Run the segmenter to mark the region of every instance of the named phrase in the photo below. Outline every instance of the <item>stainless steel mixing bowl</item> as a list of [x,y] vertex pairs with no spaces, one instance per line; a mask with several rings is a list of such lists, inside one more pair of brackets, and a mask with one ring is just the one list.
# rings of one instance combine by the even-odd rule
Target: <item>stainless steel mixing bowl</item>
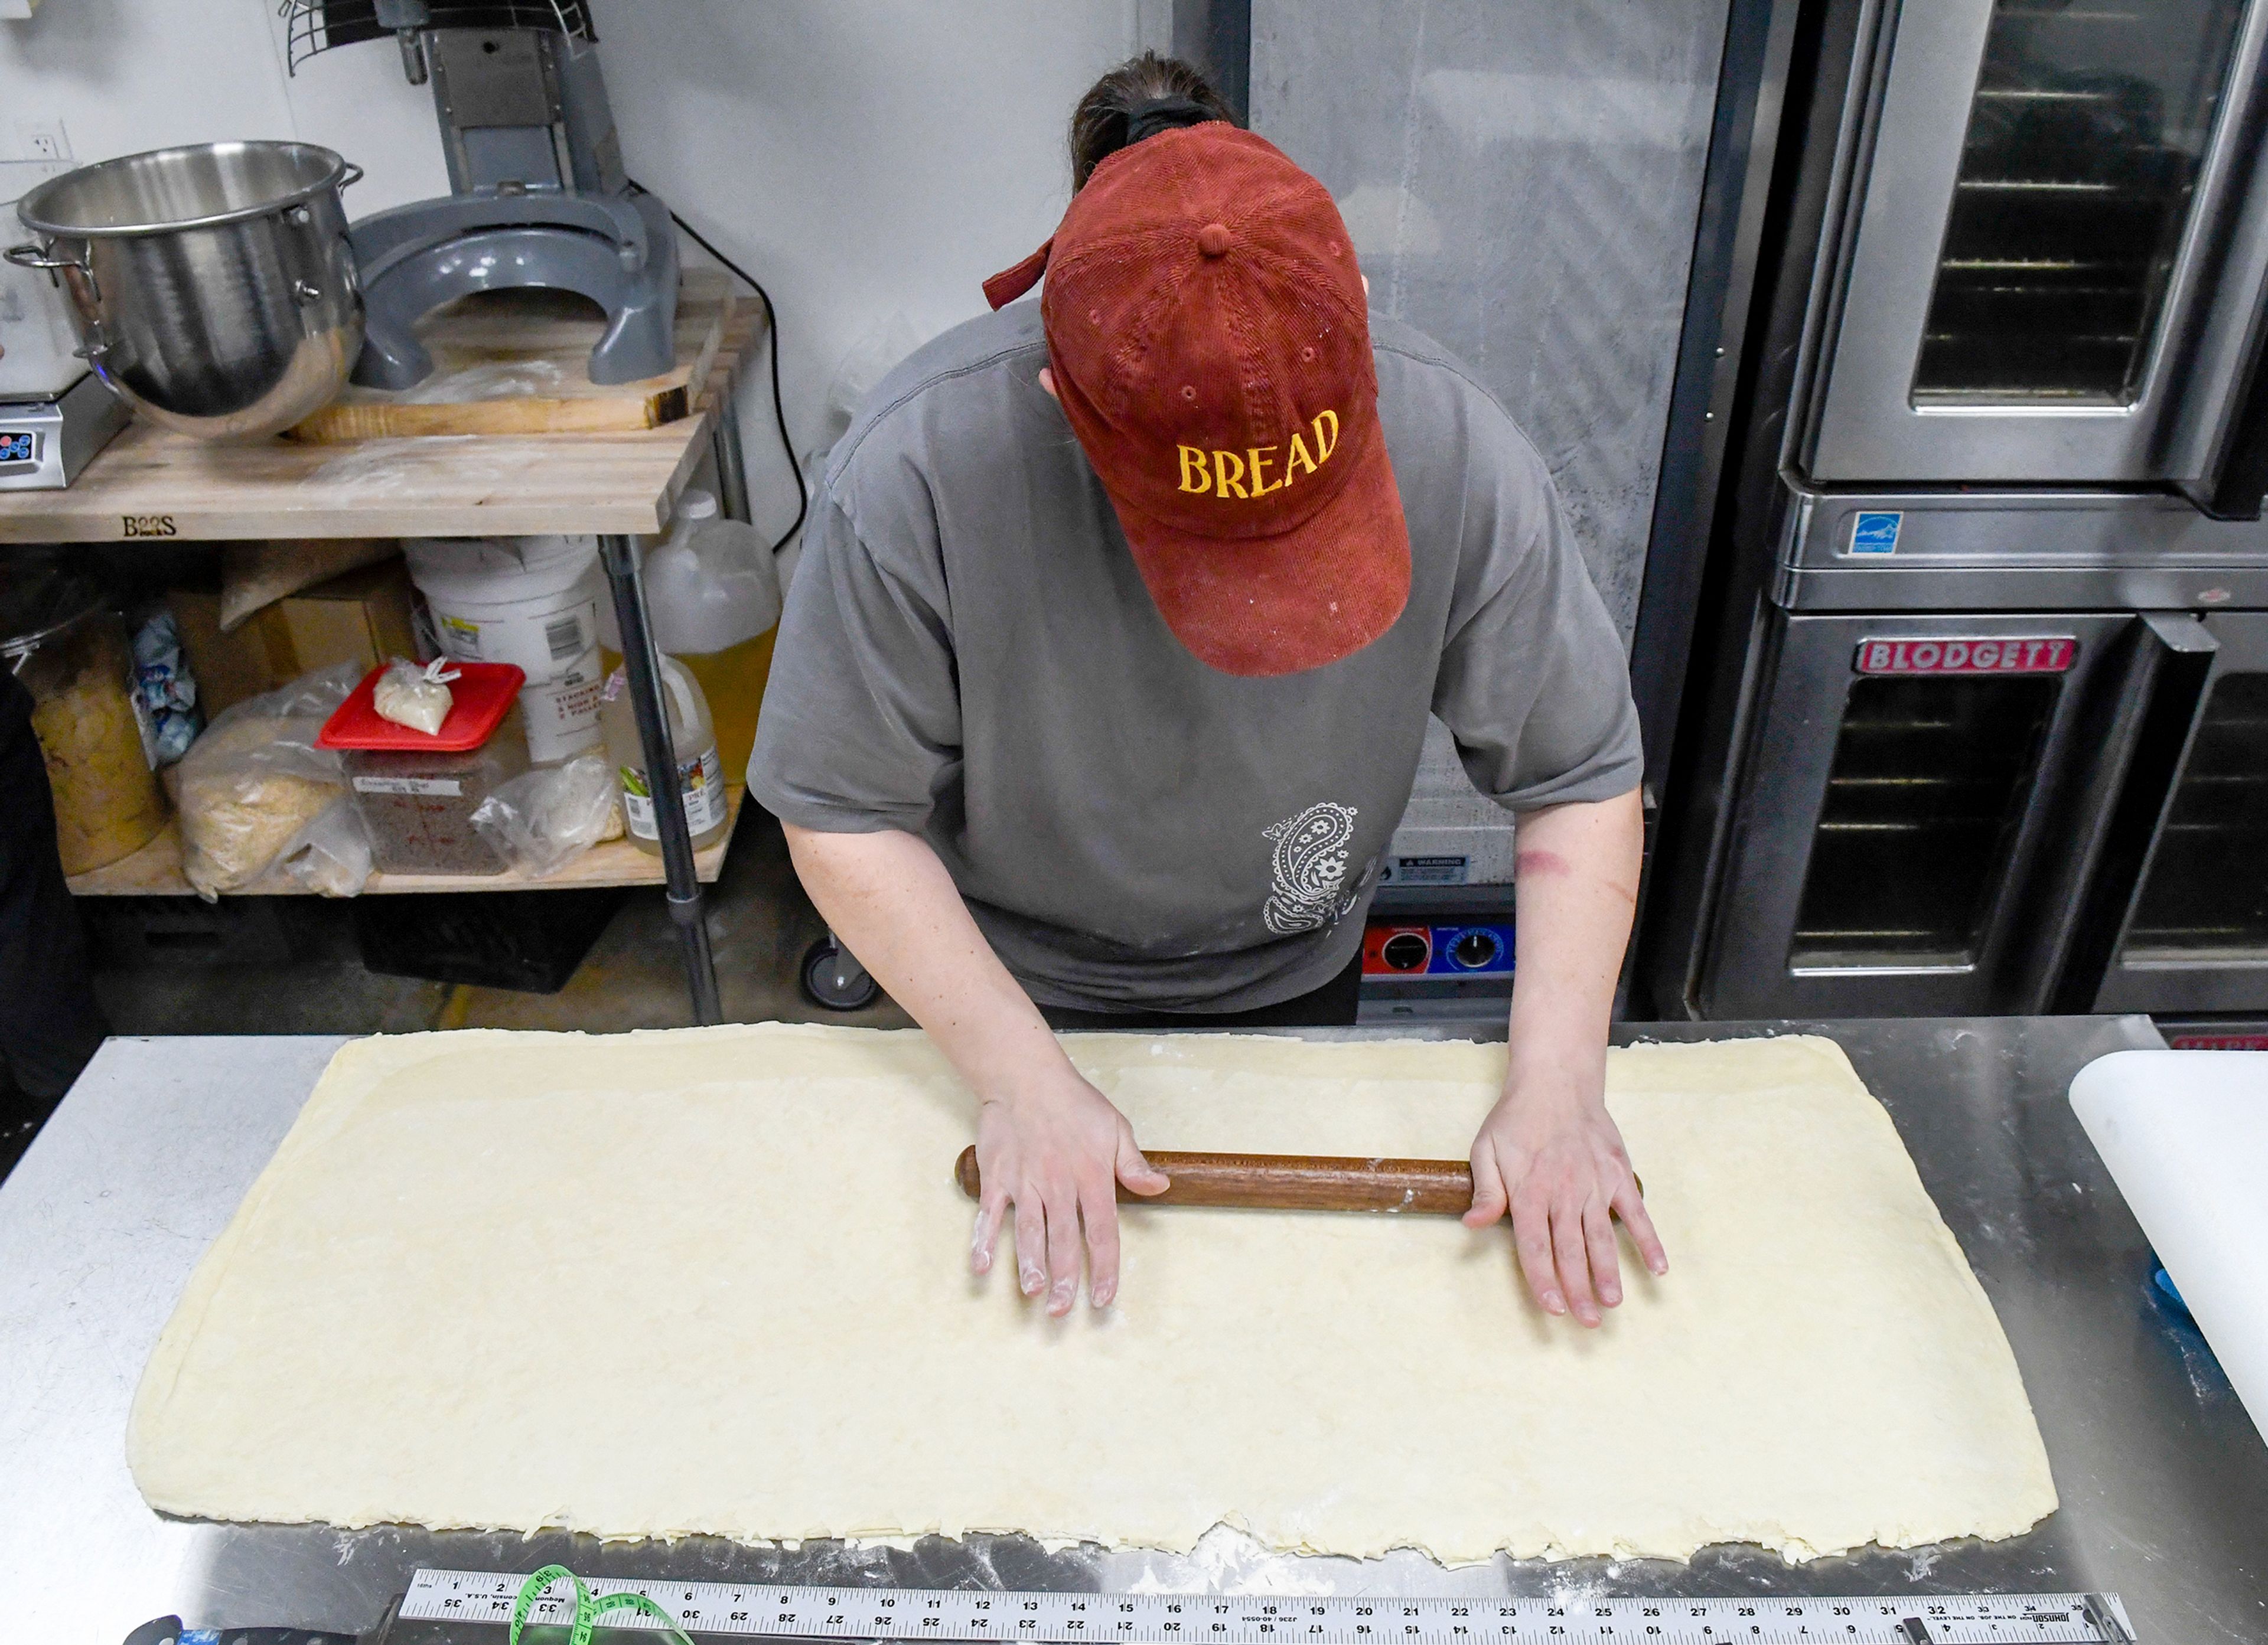
[[69,292],[87,359],[104,382],[152,422],[188,435],[212,439],[251,438],[285,430],[331,400],[345,381],[363,343],[363,308],[340,191],[363,174],[328,149],[289,141],[201,144],[133,155],[81,168],[41,184],[18,202],[18,217],[41,240],[7,251],[8,261],[58,273]]

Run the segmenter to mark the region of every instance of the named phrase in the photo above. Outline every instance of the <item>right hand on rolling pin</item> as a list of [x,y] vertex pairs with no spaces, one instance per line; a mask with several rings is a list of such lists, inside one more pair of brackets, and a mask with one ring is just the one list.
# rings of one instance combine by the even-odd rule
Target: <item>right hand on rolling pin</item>
[[990,1269],[1002,1223],[1012,1205],[1020,1289],[1028,1297],[1047,1291],[1049,1315],[1067,1315],[1076,1301],[1083,1235],[1092,1307],[1101,1310],[1113,1301],[1118,1283],[1119,1243],[1116,1207],[1118,1183],[1140,1194],[1158,1193],[1169,1181],[1144,1158],[1128,1121],[1104,1096],[1065,1062],[1018,1090],[986,1094],[979,1109],[976,1145],[982,1188],[971,1257],[971,1269],[981,1276]]
[[1484,1120],[1470,1153],[1475,1186],[1472,1208],[1462,1218],[1469,1227],[1486,1227],[1509,1214],[1522,1274],[1540,1305],[1550,1315],[1572,1314],[1580,1326],[1595,1328],[1603,1321],[1601,1308],[1615,1308],[1624,1300],[1613,1218],[1621,1217],[1648,1270],[1659,1278],[1668,1265],[1620,1134],[1594,1084],[1581,1082],[1557,1090],[1530,1083],[1506,1092]]

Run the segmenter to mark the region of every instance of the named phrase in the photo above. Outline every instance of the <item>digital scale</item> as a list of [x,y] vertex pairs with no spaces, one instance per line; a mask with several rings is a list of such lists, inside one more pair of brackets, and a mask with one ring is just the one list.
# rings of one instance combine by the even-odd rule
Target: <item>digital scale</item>
[[[667,1618],[610,1610],[599,1624],[600,1636],[666,1638],[669,1625],[696,1639],[753,1639],[1072,1642],[1102,1639],[1128,1645],[2135,1645],[2137,1637],[2117,1596],[2102,1594],[1677,1597],[1558,1596],[1478,1597],[1085,1593],[806,1586],[653,1579],[593,1579],[581,1585],[594,1597],[637,1593]],[[486,1645],[504,1639],[527,1580],[526,1575],[421,1568],[364,1645]],[[138,1629],[128,1645],[234,1645],[242,1630],[184,1631],[170,1619]],[[526,1609],[526,1624],[556,1629],[575,1620],[575,1601],[564,1577]],[[277,1632],[248,1635],[258,1645],[357,1645],[347,1636]]]
[[89,371],[60,394],[39,399],[0,399],[0,491],[63,488],[74,481],[90,459],[125,427],[130,417],[129,408]]

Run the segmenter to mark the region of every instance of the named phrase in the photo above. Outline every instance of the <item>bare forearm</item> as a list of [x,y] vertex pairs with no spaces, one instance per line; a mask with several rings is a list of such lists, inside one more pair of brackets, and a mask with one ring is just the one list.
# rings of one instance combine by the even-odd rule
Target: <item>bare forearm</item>
[[1609,801],[1558,805],[1521,817],[1517,830],[1516,965],[1511,1017],[1509,1083],[1515,1086],[1532,1081],[1551,1088],[1576,1081],[1594,1098],[1601,1087],[1615,988],[1631,931],[1642,854],[1642,820],[1636,791]]
[[828,834],[787,826],[784,830],[799,876],[833,932],[928,1032],[971,1087],[982,1096],[1011,1091],[1067,1064],[1038,1010],[990,949],[944,866],[925,841],[907,833]]
[[1614,991],[1632,921],[1642,849],[1641,812],[1634,793],[1608,802],[1563,805],[1522,817],[1517,830],[1517,953],[1505,1091],[1480,1130],[1472,1155],[1476,1193],[1468,1223],[1479,1227],[1509,1212],[1523,1275],[1543,1310],[1594,1326],[1624,1297],[1613,1219],[1620,1216],[1652,1274],[1665,1274],[1668,1259],[1645,1208],[1634,1170],[1603,1099],[1605,1054]]
[[1019,1287],[1027,1297],[1046,1294],[1049,1312],[1061,1316],[1073,1307],[1083,1259],[1094,1307],[1107,1307],[1117,1293],[1119,1250],[1115,1204],[1116,1185],[1152,1194],[1168,1185],[1140,1154],[1129,1122],[1072,1066],[1028,996],[991,951],[941,862],[924,841],[902,832],[825,834],[790,826],[784,830],[799,875],[836,935],[924,1027],[979,1098],[976,1144],[983,1189],[970,1249],[973,1272],[989,1273],[1003,1224],[1012,1215]]

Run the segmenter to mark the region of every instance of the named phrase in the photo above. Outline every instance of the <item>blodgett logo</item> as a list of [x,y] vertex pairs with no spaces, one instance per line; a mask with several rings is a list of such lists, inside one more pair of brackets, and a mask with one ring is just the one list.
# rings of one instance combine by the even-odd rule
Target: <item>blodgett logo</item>
[[[1292,485],[1301,470],[1312,474],[1333,454],[1339,439],[1339,421],[1335,411],[1327,408],[1314,417],[1310,428],[1315,437],[1312,453],[1300,431],[1295,430],[1287,448],[1274,444],[1238,452],[1178,445],[1181,492],[1250,501]],[[1270,479],[1268,470],[1276,464],[1278,452],[1283,452],[1280,476]]]
[[2003,672],[2061,672],[2071,669],[2077,657],[2078,643],[2074,636],[1957,637],[1915,639],[1866,638],[1859,643],[1854,669],[1860,674],[1904,674],[1966,675]]

